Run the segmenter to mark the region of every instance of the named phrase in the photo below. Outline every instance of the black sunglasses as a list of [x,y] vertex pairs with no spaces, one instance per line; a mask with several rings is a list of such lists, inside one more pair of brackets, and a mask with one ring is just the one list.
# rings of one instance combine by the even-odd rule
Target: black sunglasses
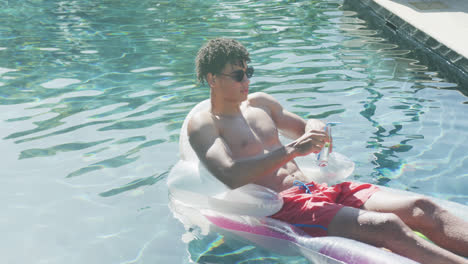
[[226,74],[220,73],[220,75],[225,75],[230,77],[234,80],[241,83],[244,78],[244,74],[246,75],[249,80],[253,75],[254,71],[254,69],[252,66],[248,66],[250,67],[247,67],[246,71],[240,70],[233,71],[231,74]]

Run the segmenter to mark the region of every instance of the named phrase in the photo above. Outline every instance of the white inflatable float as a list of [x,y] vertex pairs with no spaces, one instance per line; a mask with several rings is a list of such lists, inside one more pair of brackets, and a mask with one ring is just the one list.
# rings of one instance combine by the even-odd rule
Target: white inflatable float
[[[228,236],[246,239],[252,243],[282,255],[302,255],[314,263],[325,263],[372,264],[417,263],[409,259],[379,248],[353,240],[339,237],[311,237],[292,225],[268,217],[281,209],[283,202],[277,193],[270,189],[254,184],[249,184],[233,190],[222,183],[209,173],[199,161],[188,141],[187,132],[187,123],[191,116],[196,112],[209,109],[209,101],[205,100],[193,108],[184,121],[181,131],[179,144],[181,157],[177,164],[173,167],[168,177],[170,207],[175,217],[181,221],[189,233],[195,226],[205,235],[211,232],[218,232]],[[344,179],[354,171],[354,163],[338,153],[331,153],[327,167],[318,167],[313,157],[295,159],[302,170],[312,181],[334,183]],[[468,207],[456,203],[434,199],[440,204],[464,219],[468,219]],[[391,189],[391,191],[405,192]],[[404,192],[413,195],[418,194]]]

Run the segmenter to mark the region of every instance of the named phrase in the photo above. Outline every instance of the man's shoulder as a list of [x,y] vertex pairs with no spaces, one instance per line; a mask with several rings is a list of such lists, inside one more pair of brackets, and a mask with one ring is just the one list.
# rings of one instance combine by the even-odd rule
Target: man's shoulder
[[276,99],[274,99],[274,97],[266,93],[262,92],[257,92],[250,94],[248,98],[250,104],[254,106],[257,105],[269,105],[273,103],[277,103]]
[[273,98],[272,96],[264,92],[257,92],[249,94],[248,100],[269,100]]
[[214,123],[211,114],[208,110],[204,110],[206,111],[201,111],[194,114],[193,114],[189,120],[188,125],[188,130],[189,134],[192,132],[202,130],[200,129],[205,129],[209,127],[213,127],[214,129]]
[[279,102],[272,96],[266,93],[262,92],[255,92],[257,93],[252,93],[249,97],[249,103],[251,106],[256,107],[266,108],[270,110],[276,111],[281,108],[281,106]]

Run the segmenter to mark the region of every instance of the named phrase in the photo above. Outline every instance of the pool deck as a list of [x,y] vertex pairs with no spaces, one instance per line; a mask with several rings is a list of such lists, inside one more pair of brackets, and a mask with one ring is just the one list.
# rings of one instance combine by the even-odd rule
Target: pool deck
[[459,70],[466,81],[468,74],[468,0],[364,0],[360,0],[362,5],[369,8],[379,17],[384,20],[386,25],[399,34],[412,39],[427,48],[435,54],[442,57]]

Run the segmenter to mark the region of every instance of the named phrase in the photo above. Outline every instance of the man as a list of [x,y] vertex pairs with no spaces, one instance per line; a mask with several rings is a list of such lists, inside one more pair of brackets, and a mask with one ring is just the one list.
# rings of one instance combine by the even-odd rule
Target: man
[[[200,82],[207,82],[210,87],[211,110],[195,114],[188,123],[189,140],[200,160],[214,176],[232,189],[251,183],[262,185],[279,192],[284,201],[284,207],[272,217],[299,226],[312,236],[328,235],[346,237],[387,249],[422,263],[468,263],[462,256],[468,256],[468,223],[450,214],[428,199],[400,196],[382,191],[376,186],[369,184],[359,184],[347,182],[330,187],[323,184],[312,183],[304,184],[305,176],[294,161],[296,157],[320,152],[325,143],[331,141],[324,131],[324,123],[319,120],[305,120],[286,110],[272,97],[264,93],[254,93],[249,95],[249,79],[253,73],[253,69],[247,65],[250,60],[248,51],[237,41],[228,39],[216,39],[210,41],[199,50],[196,60],[197,76]],[[283,146],[278,136],[278,130],[295,141]],[[420,231],[437,244],[433,244],[417,236],[412,230]],[[302,186],[293,186],[295,181],[302,182]]]

